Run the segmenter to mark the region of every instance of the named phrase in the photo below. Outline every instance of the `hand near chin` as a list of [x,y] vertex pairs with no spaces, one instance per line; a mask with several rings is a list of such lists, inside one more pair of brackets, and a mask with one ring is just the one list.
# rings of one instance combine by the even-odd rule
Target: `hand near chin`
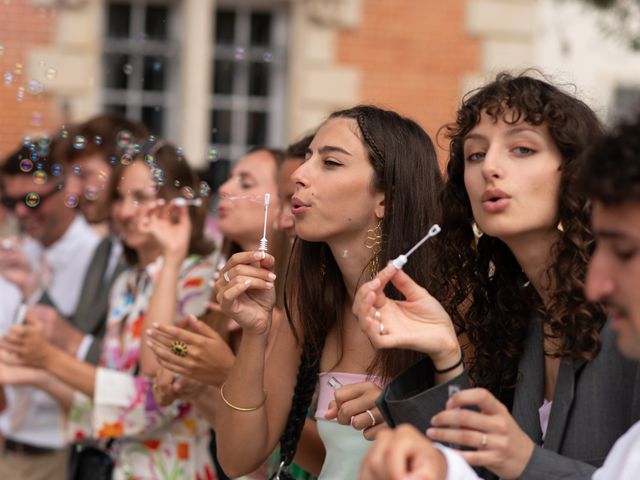
[[150,205],[146,212],[146,216],[140,220],[139,225],[140,230],[145,233],[150,233],[160,245],[165,257],[176,258],[181,260],[185,258],[187,254],[191,235],[192,226],[188,211],[189,207],[182,205],[176,205],[161,199]]
[[[433,359],[452,355],[459,359],[459,345],[451,319],[438,301],[425,289],[417,284],[403,271],[397,269],[390,263],[372,280],[362,285],[357,291],[353,305],[353,313],[358,319],[361,328],[368,336],[376,348],[402,348],[420,351],[427,354]],[[392,300],[385,295],[384,288],[390,281],[405,297],[404,301]]]
[[39,280],[31,262],[20,248],[15,244],[8,241],[6,246],[0,246],[0,274],[8,281],[16,286],[21,292],[24,298],[28,298],[38,289]]
[[233,255],[220,272],[220,276],[216,281],[215,285],[216,299],[223,313],[236,321],[243,329],[245,333],[265,334],[269,331],[272,311],[275,305],[276,295],[274,286],[275,274],[272,272],[275,260],[271,255],[258,252],[244,252]]
[[443,454],[437,449],[432,444],[425,436],[412,426],[404,424],[394,429],[387,429],[379,434],[374,444],[368,451],[361,464],[360,475],[360,480],[419,480],[445,480],[447,476],[447,463]]

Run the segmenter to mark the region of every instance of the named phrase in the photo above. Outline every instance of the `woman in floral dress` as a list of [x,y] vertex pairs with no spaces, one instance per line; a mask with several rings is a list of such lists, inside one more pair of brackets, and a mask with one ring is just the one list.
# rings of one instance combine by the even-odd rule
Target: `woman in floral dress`
[[67,414],[66,430],[70,442],[81,442],[107,453],[114,461],[113,479],[216,479],[216,474],[209,453],[209,427],[192,403],[179,401],[162,407],[154,401],[152,379],[158,369],[154,356],[147,350],[146,331],[154,324],[175,324],[186,318],[188,314],[202,315],[211,294],[211,277],[215,269],[206,256],[212,251],[202,234],[205,206],[188,206],[170,201],[179,197],[190,199],[197,194],[198,180],[173,147],[161,141],[149,150],[137,155],[114,173],[111,187],[113,220],[124,241],[125,255],[131,266],[117,278],[110,293],[110,307],[99,367],[72,357],[47,341],[40,327],[34,324],[16,326],[6,338],[5,345],[15,355],[16,363],[42,369],[50,374],[38,376],[38,385],[59,400]]

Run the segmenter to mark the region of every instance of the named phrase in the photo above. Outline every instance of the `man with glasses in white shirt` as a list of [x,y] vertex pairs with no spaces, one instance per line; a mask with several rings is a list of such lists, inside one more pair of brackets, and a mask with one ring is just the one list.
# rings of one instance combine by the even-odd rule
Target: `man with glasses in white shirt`
[[[38,308],[37,304],[53,306],[60,316],[72,322],[80,296],[86,272],[99,239],[81,215],[76,212],[77,198],[69,196],[64,190],[65,167],[63,159],[55,158],[56,143],[42,139],[32,143],[27,142],[7,157],[0,171],[0,181],[2,185],[2,204],[13,211],[28,239],[22,242],[6,240],[0,245],[0,275],[15,285],[22,294],[21,302]],[[68,454],[62,434],[62,416],[57,403],[43,392],[28,386],[5,386],[6,407],[0,416],[0,430],[5,441],[4,451],[0,457],[0,478],[63,480],[67,478],[66,470]],[[83,357],[92,339],[75,335],[76,342],[66,342],[65,348]],[[0,318],[0,333],[7,332],[15,318]],[[6,306],[2,309],[17,311],[17,307]]]

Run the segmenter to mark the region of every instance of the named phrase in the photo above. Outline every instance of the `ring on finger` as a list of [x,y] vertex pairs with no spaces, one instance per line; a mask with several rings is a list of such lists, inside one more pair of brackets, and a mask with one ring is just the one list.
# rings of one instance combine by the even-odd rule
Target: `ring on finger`
[[374,313],[374,317],[376,321],[381,322],[382,318],[381,311],[376,309]]
[[372,423],[370,427],[371,427],[375,426],[377,422],[376,421],[375,417],[371,411],[372,410],[367,409],[365,412],[369,415],[370,418]]
[[229,275],[228,271],[226,271],[223,273],[223,277],[226,283],[228,284],[231,280],[230,276]]
[[384,327],[383,323],[381,322],[380,321],[379,328],[379,335],[384,335],[386,333]]
[[480,449],[483,449],[487,447],[488,442],[488,438],[486,433],[483,433],[481,438]]

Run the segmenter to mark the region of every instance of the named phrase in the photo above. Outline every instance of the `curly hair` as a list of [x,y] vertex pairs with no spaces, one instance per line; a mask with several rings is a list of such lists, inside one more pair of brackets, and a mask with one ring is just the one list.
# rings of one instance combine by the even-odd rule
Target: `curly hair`
[[[537,310],[543,319],[545,336],[554,340],[555,348],[545,354],[557,357],[592,358],[600,349],[599,331],[604,323],[604,316],[598,307],[589,304],[583,293],[587,264],[593,249],[593,241],[590,229],[590,205],[578,187],[576,178],[581,166],[581,155],[590,143],[603,134],[602,126],[595,114],[586,104],[546,81],[535,78],[526,73],[516,76],[502,72],[492,82],[466,95],[457,113],[456,121],[443,127],[450,142],[450,157],[447,168],[447,180],[442,195],[442,203],[447,212],[442,221],[443,233],[438,240],[442,261],[436,268],[444,294],[444,306],[449,311],[459,333],[464,333],[469,343],[462,347],[471,351],[468,363],[470,375],[474,382],[489,389],[498,396],[510,395],[517,380],[517,368],[533,310]],[[466,136],[479,122],[482,114],[513,124],[523,121],[533,125],[545,125],[562,156],[558,216],[564,231],[550,250],[552,256],[546,276],[553,288],[545,306],[534,288],[530,287],[514,255],[502,240],[484,234],[476,244],[471,226],[474,219],[464,183],[464,157],[463,144]]]

